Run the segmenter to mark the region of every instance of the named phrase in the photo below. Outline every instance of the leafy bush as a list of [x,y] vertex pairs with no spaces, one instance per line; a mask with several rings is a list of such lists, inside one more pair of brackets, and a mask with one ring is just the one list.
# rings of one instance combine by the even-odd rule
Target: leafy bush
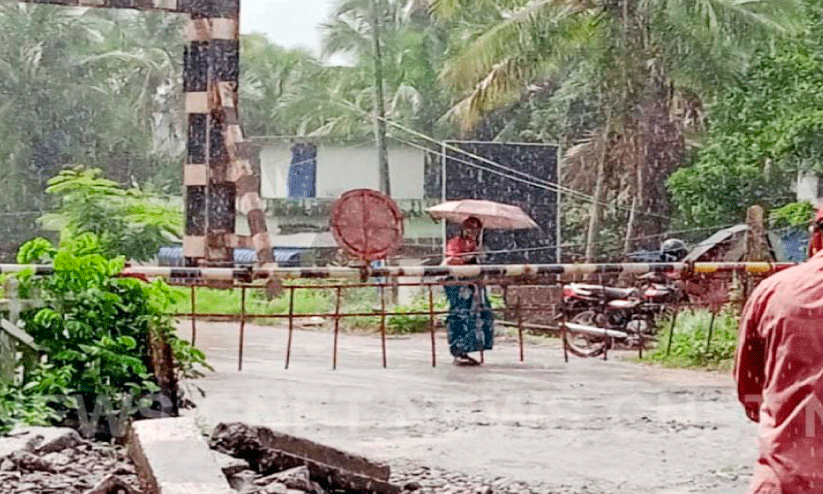
[[811,202],[806,201],[790,203],[782,207],[772,210],[769,215],[769,221],[771,228],[792,227],[806,227],[815,215],[815,209]]
[[46,191],[59,197],[59,212],[44,215],[39,221],[46,227],[60,230],[63,240],[85,233],[93,233],[99,237],[101,253],[109,257],[123,255],[127,258],[143,262],[154,258],[161,247],[180,238],[182,230],[182,212],[164,202],[158,197],[138,188],[124,189],[114,182],[101,177],[102,170],[78,167],[62,171],[48,182],[49,186]]
[[661,334],[659,338],[659,347],[648,356],[649,360],[673,367],[693,367],[728,368],[734,360],[738,338],[738,322],[737,317],[732,310],[726,310],[718,313],[715,319],[711,342],[708,342],[708,333],[711,321],[711,312],[706,309],[679,313],[675,328],[670,355],[666,355],[671,325],[671,322],[663,322]]
[[60,420],[61,415],[55,408],[56,403],[50,396],[40,394],[24,388],[0,385],[0,434],[4,434],[10,431],[17,424],[24,424],[34,426],[47,426]]
[[[151,284],[115,276],[124,268],[124,258],[107,258],[105,248],[94,234],[86,233],[63,243],[58,249],[44,239],[36,239],[22,246],[17,258],[19,263],[52,262],[55,273],[45,277],[35,277],[29,272],[21,272],[21,296],[30,297],[35,293],[45,302],[45,307],[24,312],[21,316],[28,332],[48,356],[48,365],[41,364],[22,387],[5,390],[0,420],[51,420],[55,417],[44,412],[43,406],[47,405],[67,419],[81,417],[85,411],[94,409],[106,416],[128,417],[149,408],[159,388],[151,371],[150,338],[159,336],[170,342],[176,363],[177,378],[198,376],[197,365],[207,366],[203,353],[175,336],[173,321],[166,313],[174,294],[161,280]],[[8,411],[8,396],[12,397],[13,412]]]
[[819,137],[823,124],[823,92],[819,90],[823,82],[823,3],[804,1],[809,32],[804,36],[789,36],[759,46],[752,55],[747,71],[735,83],[720,87],[713,102],[709,100],[711,125],[690,166],[679,169],[668,178],[667,187],[683,221],[680,227],[707,226],[744,221],[747,206],[758,204],[768,209],[782,205],[794,198],[793,187],[799,170],[820,173],[823,142]]

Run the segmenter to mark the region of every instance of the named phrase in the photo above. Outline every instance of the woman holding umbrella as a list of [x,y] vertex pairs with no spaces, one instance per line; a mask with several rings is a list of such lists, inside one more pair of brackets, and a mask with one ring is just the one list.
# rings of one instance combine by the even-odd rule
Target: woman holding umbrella
[[[493,324],[493,316],[485,288],[474,284],[446,285],[445,290],[450,303],[450,313],[447,319],[448,337],[451,352],[455,359],[455,365],[477,365],[481,363],[467,355],[472,352],[491,350],[493,346],[494,331]],[[471,216],[461,223],[461,234],[449,240],[446,247],[446,264],[451,265],[479,264],[480,241],[483,225],[477,217]],[[449,281],[455,279],[450,277]]]
[[[446,243],[445,264],[452,265],[478,264],[481,247],[482,232],[486,229],[511,230],[540,228],[523,210],[516,206],[484,200],[465,199],[456,201],[448,201],[426,209],[434,219],[461,223],[461,233]],[[447,319],[449,345],[456,364],[479,365],[478,361],[472,358],[467,354],[492,349],[494,333],[493,324],[493,314],[485,288],[480,284],[467,281],[466,285],[446,285],[445,290],[450,302],[450,313]],[[446,281],[455,281],[452,276]]]

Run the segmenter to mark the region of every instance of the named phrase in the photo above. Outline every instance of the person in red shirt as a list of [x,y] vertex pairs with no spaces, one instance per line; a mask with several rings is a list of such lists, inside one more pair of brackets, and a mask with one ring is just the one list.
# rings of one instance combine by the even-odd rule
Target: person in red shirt
[[817,210],[815,218],[810,229],[811,236],[809,241],[808,256],[811,257],[823,249],[823,206]]
[[809,494],[823,492],[823,251],[816,253],[806,262],[768,277],[754,289],[742,312],[734,373],[739,399],[749,419],[759,424],[759,456],[748,494]]
[[[450,312],[447,318],[448,338],[451,353],[454,357],[456,365],[479,365],[478,361],[468,355],[469,353],[493,349],[493,315],[485,288],[475,282],[461,285],[446,284],[444,288],[450,303]],[[477,217],[469,217],[461,224],[461,234],[447,241],[445,261],[447,265],[479,264],[480,236],[482,232],[482,223]],[[454,281],[451,276],[447,281]]]
[[479,247],[479,238],[482,231],[482,223],[477,217],[469,217],[461,224],[461,234],[449,240],[446,246],[446,264],[452,265],[478,264],[477,256]]

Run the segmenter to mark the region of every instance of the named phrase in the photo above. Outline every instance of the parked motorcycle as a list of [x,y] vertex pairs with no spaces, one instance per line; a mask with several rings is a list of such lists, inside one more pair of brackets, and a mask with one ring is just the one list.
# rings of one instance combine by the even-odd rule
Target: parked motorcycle
[[[566,320],[565,338],[569,349],[573,354],[583,357],[595,357],[617,344],[635,348],[655,339],[659,320],[669,314],[674,306],[686,297],[670,276],[664,273],[650,273],[641,277],[639,288],[616,288],[596,285],[572,284],[564,285],[559,317]],[[677,239],[670,239],[661,245],[660,262],[677,262],[686,255],[685,244]]]
[[676,305],[688,302],[688,296],[677,280],[665,273],[650,273],[640,277],[640,289],[643,299],[648,303],[654,305],[657,309],[658,317],[663,316],[670,316],[673,310]]
[[[636,289],[612,289],[602,286],[596,293],[608,295],[589,301],[592,305],[571,315],[565,311],[565,305],[561,310],[561,315],[566,321],[565,339],[570,352],[581,357],[595,357],[618,344],[636,348],[640,345],[653,340],[656,334],[659,306],[640,296],[641,292]],[[627,296],[623,297],[610,297],[617,294],[616,290],[622,290]],[[580,286],[567,287],[577,292],[581,290]]]
[[639,297],[640,291],[636,288],[617,288],[600,285],[577,283],[571,283],[563,286],[561,302],[561,311],[567,318],[571,318],[582,312],[599,308],[606,302]]

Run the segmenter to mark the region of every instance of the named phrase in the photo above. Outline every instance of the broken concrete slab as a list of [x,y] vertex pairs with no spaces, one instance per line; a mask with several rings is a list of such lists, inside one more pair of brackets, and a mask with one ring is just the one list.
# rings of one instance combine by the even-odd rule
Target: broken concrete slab
[[232,489],[241,492],[249,491],[253,490],[254,483],[259,474],[251,470],[244,470],[227,476]]
[[152,492],[159,494],[235,494],[192,418],[185,417],[136,421],[129,432],[128,443],[129,453],[143,481]]
[[304,465],[309,471],[311,480],[317,483],[324,489],[334,492],[343,492],[353,494],[400,494],[400,487],[385,481],[350,472],[345,470],[264,446],[253,436],[249,436],[249,442],[242,442],[239,436],[234,435],[230,448],[226,441],[218,442],[215,446],[217,450],[247,460],[254,469],[263,474],[277,473]]
[[212,452],[224,475],[228,477],[245,470],[248,470],[250,467],[247,461],[213,450]]
[[304,465],[267,476],[255,480],[255,485],[266,486],[274,482],[283,484],[289,489],[294,489],[306,492],[321,492],[322,488],[315,482],[310,479],[311,475],[308,467]]
[[388,481],[390,474],[390,469],[388,465],[345,452],[304,439],[276,432],[264,427],[251,426],[241,423],[220,423],[215,429],[209,442],[211,447],[220,450],[217,446],[221,446],[231,451],[237,451],[244,444],[255,444],[261,447],[275,450],[362,476],[384,481]]
[[0,438],[0,458],[6,457],[15,452],[24,452],[33,453],[38,455],[51,453],[74,447],[85,442],[74,429],[66,428],[38,427],[25,427],[15,429],[5,436]]
[[259,427],[258,433],[264,446],[306,458],[321,463],[357,474],[376,479],[386,481],[390,478],[390,467],[386,464],[374,461],[329,447],[304,439],[284,434],[278,433],[267,428]]

